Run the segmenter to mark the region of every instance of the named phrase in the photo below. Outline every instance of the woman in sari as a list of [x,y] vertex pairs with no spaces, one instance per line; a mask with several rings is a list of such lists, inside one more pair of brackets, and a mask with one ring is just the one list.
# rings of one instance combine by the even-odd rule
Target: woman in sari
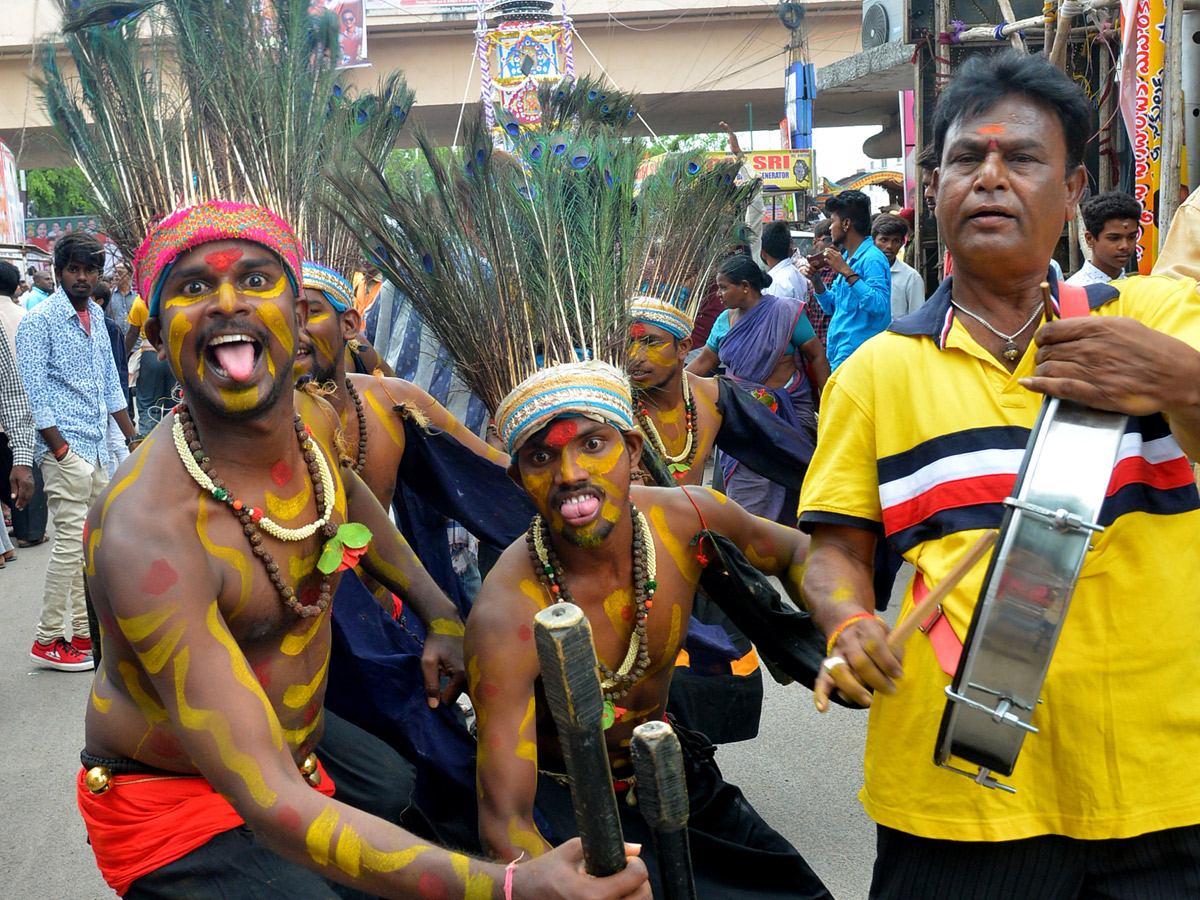
[[[819,393],[830,373],[828,359],[799,303],[763,292],[771,285],[771,278],[747,254],[738,254],[724,261],[718,269],[717,286],[725,311],[720,314],[700,355],[686,368],[690,373],[709,375],[722,363],[729,377],[772,409],[814,446],[816,438],[816,417],[806,368],[797,362],[797,353],[809,360]],[[722,452],[719,459],[725,478],[725,493],[752,513],[785,524],[796,523],[796,499],[782,486],[750,471]]]

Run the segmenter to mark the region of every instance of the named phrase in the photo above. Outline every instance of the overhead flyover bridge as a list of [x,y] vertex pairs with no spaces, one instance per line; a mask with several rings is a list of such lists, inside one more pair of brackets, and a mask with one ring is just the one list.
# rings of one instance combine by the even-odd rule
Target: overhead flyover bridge
[[[659,135],[713,132],[722,118],[738,131],[748,130],[752,114],[756,129],[773,128],[784,116],[784,75],[794,34],[782,23],[778,3],[752,0],[567,0],[567,11],[575,27],[574,55],[576,72],[604,76],[620,88],[642,93],[644,121]],[[367,0],[367,32],[370,67],[352,70],[350,78],[368,85],[376,82],[381,72],[400,67],[417,94],[414,119],[423,123],[439,142],[451,143],[463,102],[479,98],[479,69],[474,63],[476,15],[474,3],[431,3],[424,0]],[[32,168],[67,164],[31,79],[37,72],[35,49],[57,32],[58,16],[53,0],[7,2],[0,23],[0,136],[18,156],[18,167]],[[799,30],[810,60],[820,70],[861,51],[864,21],[862,0],[808,0]],[[876,95],[835,92],[817,98],[813,119],[817,125],[884,124],[897,105],[891,85]],[[69,70],[70,62],[62,52],[59,64]]]

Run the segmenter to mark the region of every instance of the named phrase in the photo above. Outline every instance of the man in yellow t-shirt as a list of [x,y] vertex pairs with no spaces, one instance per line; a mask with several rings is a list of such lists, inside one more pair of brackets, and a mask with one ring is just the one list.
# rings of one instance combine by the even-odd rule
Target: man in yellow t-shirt
[[[127,330],[125,337],[126,352],[132,354],[137,353],[135,398],[136,402],[138,437],[143,440],[162,418],[163,414],[174,406],[177,381],[166,358],[165,351],[161,356],[145,336],[144,326],[149,316],[148,306],[139,294],[134,300],[127,317],[127,322],[135,327]],[[130,370],[134,370],[134,363],[131,359]]]
[[[1087,178],[1081,163],[1093,111],[1079,88],[1041,56],[1004,55],[971,60],[941,95],[934,120],[938,222],[956,269],[924,306],[863,345],[832,377],[824,393],[818,444],[801,499],[801,527],[813,534],[803,590],[814,617],[834,642],[814,697],[823,710],[833,688],[871,707],[861,800],[879,827],[871,900],[973,900],[1200,897],[1200,686],[1194,662],[1200,635],[1200,499],[1185,456],[1200,456],[1200,301],[1193,281],[1140,278],[1086,288],[1090,315],[1042,325],[1041,281],[1059,290],[1048,264],[1064,223],[1072,218]],[[873,545],[884,537],[917,569],[900,615],[911,612],[914,592],[937,584],[986,528],[998,528],[1044,393],[1131,416],[1099,519],[1107,530],[1093,539],[1036,711],[1010,783],[1017,794],[989,790],[934,764],[933,754],[954,666],[953,648],[917,633],[900,660],[886,648],[887,627],[871,615]],[[984,574],[978,565],[942,604],[951,644],[964,640]]]

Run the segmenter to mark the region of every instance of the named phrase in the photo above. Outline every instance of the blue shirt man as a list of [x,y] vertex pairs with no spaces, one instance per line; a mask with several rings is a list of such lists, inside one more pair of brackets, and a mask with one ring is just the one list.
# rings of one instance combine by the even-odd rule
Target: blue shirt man
[[[66,235],[56,243],[54,261],[60,287],[23,316],[16,332],[17,363],[32,410],[33,425],[37,432],[33,457],[41,470],[56,540],[46,570],[42,609],[30,655],[40,665],[64,671],[87,671],[93,667],[91,640],[83,587],[84,525],[88,510],[107,483],[110,452],[107,443],[108,420],[111,415],[129,442],[135,435],[116,366],[112,344],[101,307],[91,299],[106,257],[102,243],[83,232]],[[71,618],[71,638],[66,638],[66,616]]]
[[837,274],[827,290],[820,277],[813,280],[815,295],[822,309],[832,316],[828,329],[826,347],[831,370],[835,369],[869,338],[886,329],[891,321],[891,270],[887,258],[874,244],[870,236],[870,201],[861,191],[849,190],[833,196],[825,205],[831,219],[831,237],[834,243],[844,246],[846,257],[832,246],[809,260],[814,270],[830,268]]

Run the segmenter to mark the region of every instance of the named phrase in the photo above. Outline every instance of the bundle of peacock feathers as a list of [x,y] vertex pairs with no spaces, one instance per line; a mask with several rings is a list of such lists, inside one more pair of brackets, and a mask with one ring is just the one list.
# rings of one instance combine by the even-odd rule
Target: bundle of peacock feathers
[[182,207],[212,199],[236,200],[265,206],[286,219],[318,260],[335,268],[352,264],[360,256],[356,242],[318,201],[327,188],[323,170],[335,160],[385,159],[414,101],[400,74],[386,78],[375,93],[351,91],[333,67],[338,51],[337,21],[332,13],[310,14],[308,0],[149,0],[132,2],[58,0],[63,16],[62,40],[79,76],[60,71],[55,45],[43,47],[40,86],[51,118],[98,197],[103,229],[130,259],[154,220]]
[[506,149],[495,149],[481,106],[467,115],[462,146],[450,151],[438,148],[418,129],[419,164],[390,184],[376,165],[333,166],[334,208],[352,231],[369,236],[369,248],[390,280],[405,294],[454,359],[465,382],[494,414],[499,400],[542,366],[588,358],[624,365],[629,329],[627,304],[651,275],[668,289],[707,279],[723,248],[732,243],[752,187],[736,185],[733,164],[708,169],[697,155],[670,156],[639,181],[647,144],[626,132],[636,114],[635,97],[606,91],[588,79],[541,88],[542,125],[523,130],[497,110],[497,120],[505,134]]

